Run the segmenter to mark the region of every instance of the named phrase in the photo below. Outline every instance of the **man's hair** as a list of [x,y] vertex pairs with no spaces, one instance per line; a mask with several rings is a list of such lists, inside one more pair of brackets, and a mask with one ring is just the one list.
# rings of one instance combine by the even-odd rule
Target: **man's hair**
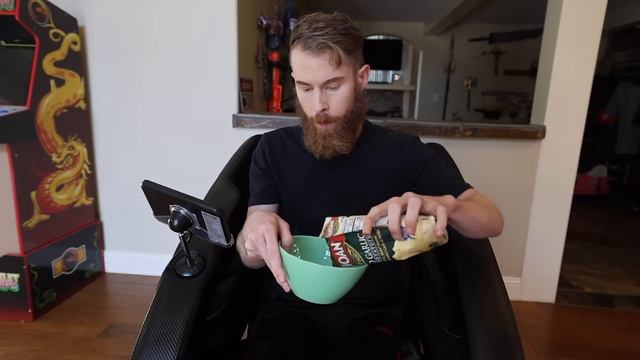
[[291,35],[290,42],[290,49],[299,48],[304,51],[317,55],[329,54],[330,61],[334,66],[339,67],[343,62],[343,56],[351,60],[356,69],[360,67],[364,64],[363,57],[363,48],[364,38],[361,31],[353,22],[348,15],[336,12],[332,14],[318,12],[314,12],[300,18]]

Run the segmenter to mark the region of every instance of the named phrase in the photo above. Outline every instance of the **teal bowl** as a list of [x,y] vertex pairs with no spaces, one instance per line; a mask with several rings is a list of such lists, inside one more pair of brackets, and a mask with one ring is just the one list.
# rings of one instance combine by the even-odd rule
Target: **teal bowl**
[[337,301],[349,292],[362,276],[367,269],[367,265],[362,265],[347,267],[333,267],[328,245],[324,238],[312,236],[293,236],[293,242],[289,252],[280,247],[280,251],[288,282],[295,295],[308,302],[319,304],[330,304]]

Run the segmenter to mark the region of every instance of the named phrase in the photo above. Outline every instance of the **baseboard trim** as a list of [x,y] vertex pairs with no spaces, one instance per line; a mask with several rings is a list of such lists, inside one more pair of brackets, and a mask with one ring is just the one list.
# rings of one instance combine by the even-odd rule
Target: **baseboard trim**
[[503,280],[510,300],[514,301],[517,300],[521,300],[521,278],[519,277],[503,276]]
[[171,254],[167,255],[161,254],[151,254],[135,252],[118,251],[110,250],[104,250],[105,271],[111,273],[117,273],[143,275],[160,276],[171,259]]

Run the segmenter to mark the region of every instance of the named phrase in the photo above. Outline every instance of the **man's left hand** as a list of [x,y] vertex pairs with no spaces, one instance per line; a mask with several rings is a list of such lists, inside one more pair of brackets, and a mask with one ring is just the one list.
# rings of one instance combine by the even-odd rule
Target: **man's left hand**
[[394,197],[386,201],[371,208],[364,220],[363,229],[364,234],[370,234],[376,221],[384,216],[388,216],[388,228],[395,240],[403,240],[401,226],[403,216],[406,227],[406,231],[411,235],[415,235],[419,215],[434,215],[436,219],[435,235],[442,236],[446,231],[448,217],[453,211],[456,205],[456,198],[451,195],[437,196],[431,196],[421,195],[410,192],[406,192],[401,197]]

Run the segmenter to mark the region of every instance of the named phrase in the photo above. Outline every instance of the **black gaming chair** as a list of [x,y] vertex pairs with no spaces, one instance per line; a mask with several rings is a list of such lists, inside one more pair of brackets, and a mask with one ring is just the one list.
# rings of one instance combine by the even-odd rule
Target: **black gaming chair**
[[[433,359],[472,359],[476,360],[523,359],[524,355],[510,303],[489,240],[468,239],[449,228],[450,244],[404,261],[410,292],[405,298],[413,320],[405,325],[415,336],[406,340],[419,346],[412,346],[413,354],[405,354],[408,358]],[[194,236],[190,242],[191,249],[205,257],[207,264],[203,272],[193,278],[181,278],[174,270],[174,263],[182,257],[180,246],[164,271],[133,350],[132,359],[242,359],[243,349],[242,336],[248,323],[255,317],[255,292],[258,287],[256,271],[245,268],[241,263],[235,248],[221,248]],[[236,151],[207,194],[204,200],[224,209],[231,232],[236,236],[243,225],[247,210],[249,169],[252,152],[261,137],[257,135],[250,138]],[[440,144],[429,143],[454,169],[458,170],[453,160]]]

